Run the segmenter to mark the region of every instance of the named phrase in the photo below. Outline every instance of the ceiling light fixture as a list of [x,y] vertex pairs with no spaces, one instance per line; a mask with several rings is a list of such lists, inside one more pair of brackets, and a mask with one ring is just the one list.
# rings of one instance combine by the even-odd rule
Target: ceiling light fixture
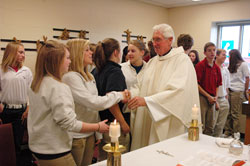
[[198,2],[203,0],[191,0],[194,2]]

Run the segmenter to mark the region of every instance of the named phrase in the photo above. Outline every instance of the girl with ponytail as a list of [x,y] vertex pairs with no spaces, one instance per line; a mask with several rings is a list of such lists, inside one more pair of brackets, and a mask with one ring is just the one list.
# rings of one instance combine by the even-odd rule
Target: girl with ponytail
[[[108,38],[98,43],[95,51],[94,58],[94,62],[96,66],[96,73],[94,73],[94,78],[95,76],[98,91],[98,95],[103,96],[112,91],[123,91],[127,88],[126,85],[125,78],[121,70],[121,66],[117,63],[120,63],[121,55],[120,50],[120,46],[118,41],[112,38]],[[120,123],[122,132],[121,136],[118,141],[123,145],[127,147],[127,151],[129,148],[129,133],[130,129],[129,127],[130,113],[124,113],[120,110],[122,110],[124,103],[120,102],[114,105],[108,109],[100,112],[99,113],[101,119],[108,119],[108,123],[112,122],[116,119]],[[105,159],[105,153],[101,147],[110,141],[108,134],[104,134],[104,138],[100,145],[100,160]]]

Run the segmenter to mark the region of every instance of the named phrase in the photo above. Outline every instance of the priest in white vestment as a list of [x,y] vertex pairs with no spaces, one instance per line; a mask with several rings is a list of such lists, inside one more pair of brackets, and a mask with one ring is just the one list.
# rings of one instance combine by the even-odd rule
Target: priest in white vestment
[[[128,107],[137,113],[136,114],[134,128],[132,135],[132,140],[131,151],[169,138],[174,137],[187,132],[188,124],[191,120],[192,107],[196,104],[199,108],[199,98],[197,80],[195,70],[192,63],[189,58],[184,52],[183,47],[173,48],[171,47],[174,42],[174,33],[171,27],[166,24],[155,25],[153,29],[153,43],[155,51],[158,55],[151,59],[147,65],[141,83],[140,81],[137,88],[131,91],[133,96],[137,96],[130,100]],[[200,113],[198,121],[201,122]]]

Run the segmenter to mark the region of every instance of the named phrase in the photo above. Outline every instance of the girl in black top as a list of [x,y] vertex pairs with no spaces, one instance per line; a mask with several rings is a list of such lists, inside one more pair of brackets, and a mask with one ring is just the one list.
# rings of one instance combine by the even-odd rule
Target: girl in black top
[[[98,91],[98,95],[103,96],[112,91],[123,91],[127,88],[126,85],[125,78],[121,70],[121,66],[118,64],[121,58],[120,47],[119,43],[116,39],[108,38],[98,43],[95,51],[94,58],[94,62],[96,66],[96,72],[95,70],[94,75],[96,82]],[[122,133],[120,139],[120,143],[128,147],[129,147],[129,136],[128,134],[130,130],[129,125],[130,113],[124,113],[121,111],[124,104],[120,102],[120,103],[116,104],[110,108],[104,111],[99,112],[101,119],[108,119],[111,123],[115,118],[119,122],[121,127]],[[108,139],[105,140],[105,134],[104,136],[103,144],[109,142],[109,137],[107,136]],[[121,141],[122,137],[126,137],[125,140]],[[100,151],[100,158],[103,159],[102,155]]]
[[[97,44],[96,51],[94,57],[94,62],[96,66],[96,71],[94,74],[96,81],[98,92],[100,96],[103,96],[112,91],[124,91],[127,87],[126,88],[125,78],[121,70],[121,66],[118,64],[120,61],[121,56],[120,51],[120,47],[118,41],[114,39],[110,38],[109,38],[102,41],[104,42],[100,42]],[[99,111],[101,119],[108,119],[110,123],[111,122],[115,119],[120,123],[121,127],[123,133],[128,133],[129,131],[129,115],[128,118],[127,118],[123,116],[127,116],[121,112],[124,103],[119,102],[121,103],[115,105],[109,109],[105,111]]]

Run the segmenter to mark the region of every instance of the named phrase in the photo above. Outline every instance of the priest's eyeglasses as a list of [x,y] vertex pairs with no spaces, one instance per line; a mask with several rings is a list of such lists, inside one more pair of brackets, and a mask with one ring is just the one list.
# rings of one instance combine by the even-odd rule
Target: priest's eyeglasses
[[158,38],[153,38],[152,41],[154,43],[159,43],[163,41],[163,39],[161,38],[156,37]]

